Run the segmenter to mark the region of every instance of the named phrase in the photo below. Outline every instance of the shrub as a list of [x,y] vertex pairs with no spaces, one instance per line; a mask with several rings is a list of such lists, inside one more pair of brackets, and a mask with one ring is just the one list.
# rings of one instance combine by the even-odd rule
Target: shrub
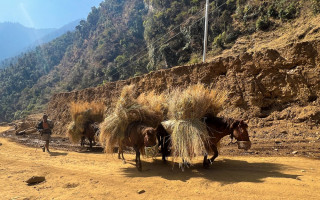
[[189,64],[196,64],[201,62],[202,61],[201,58],[194,56],[193,55],[188,63]]
[[226,37],[226,33],[224,32],[221,34],[220,34],[214,38],[213,46],[215,46],[219,47],[224,48],[225,39]]
[[241,33],[239,30],[233,30],[231,27],[231,30],[228,30],[225,38],[225,43],[230,43],[236,40]]
[[275,6],[274,5],[270,5],[272,6],[269,6],[268,11],[268,16],[274,18],[278,18],[279,16],[279,14]]
[[269,25],[270,27],[270,22],[268,18],[266,17],[259,17],[256,22],[256,29],[259,30],[264,30],[268,29]]
[[297,6],[298,7],[296,3],[292,3],[285,9],[281,9],[279,13],[281,19],[293,19],[297,16],[298,12]]
[[189,14],[195,14],[200,10],[198,6],[192,6],[188,11]]
[[316,14],[320,13],[320,0],[312,0],[312,8],[314,13]]

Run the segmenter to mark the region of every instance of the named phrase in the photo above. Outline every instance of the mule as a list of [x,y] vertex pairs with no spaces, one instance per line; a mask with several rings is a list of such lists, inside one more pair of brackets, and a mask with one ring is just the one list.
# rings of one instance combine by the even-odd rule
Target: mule
[[136,153],[136,157],[135,160],[137,169],[141,172],[142,168],[140,157],[140,153],[144,152],[144,147],[149,147],[154,146],[157,144],[156,133],[156,129],[153,128],[146,125],[141,122],[132,122],[127,128],[124,139],[120,142],[119,146],[118,157],[120,160],[120,155],[122,155],[122,159],[125,164],[125,159],[123,155],[123,151],[125,147],[133,147]]
[[231,139],[231,144],[234,138],[237,140],[238,148],[241,149],[247,150],[251,148],[251,143],[249,137],[248,130],[247,132],[248,126],[243,120],[237,120],[229,118],[221,118],[208,115],[208,116],[205,117],[205,121],[210,139],[209,140],[209,144],[207,144],[208,148],[206,149],[209,149],[213,151],[213,155],[209,160],[207,153],[204,157],[203,165],[205,168],[209,167],[218,156],[219,155],[217,147],[218,144],[221,139],[226,136],[229,135]]
[[161,123],[160,123],[157,128],[156,130],[158,143],[159,147],[160,147],[160,151],[162,155],[162,160],[165,164],[166,160],[166,156],[167,158],[170,154],[171,153],[169,148],[170,148],[171,141],[170,139],[170,135],[165,129]]
[[[203,167],[205,168],[209,167],[218,156],[219,155],[217,147],[218,144],[221,139],[229,134],[231,141],[235,138],[238,144],[238,148],[247,150],[251,148],[251,144],[247,130],[248,126],[243,120],[237,120],[229,118],[221,118],[208,115],[203,119],[206,124],[208,132],[210,138],[206,146],[207,151],[211,150],[214,154],[212,158],[208,159],[208,154],[204,155]],[[158,139],[161,146],[162,159],[165,163],[166,157],[170,155],[170,134],[166,132],[163,127],[157,128]],[[166,139],[161,139],[161,137]]]
[[98,124],[94,123],[87,123],[85,126],[83,134],[81,138],[80,145],[83,146],[84,146],[86,137],[89,141],[89,144],[91,150],[94,143],[95,145],[95,138],[97,133],[99,133],[99,128]]

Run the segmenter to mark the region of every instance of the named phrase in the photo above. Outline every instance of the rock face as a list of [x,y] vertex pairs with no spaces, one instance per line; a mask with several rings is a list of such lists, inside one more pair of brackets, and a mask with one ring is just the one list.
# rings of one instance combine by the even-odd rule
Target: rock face
[[210,85],[221,90],[227,90],[228,94],[228,100],[224,108],[220,115],[229,117],[246,119],[249,123],[254,123],[255,119],[263,119],[267,120],[278,119],[291,119],[301,121],[309,120],[313,123],[319,123],[320,119],[319,97],[320,95],[320,58],[319,54],[320,50],[320,41],[309,41],[311,42],[294,43],[280,49],[267,49],[253,53],[244,53],[237,56],[223,57],[215,58],[213,62],[186,66],[181,66],[163,70],[156,71],[148,74],[123,81],[112,82],[96,88],[89,88],[84,90],[67,93],[62,93],[54,95],[49,103],[47,111],[55,122],[55,133],[60,134],[65,134],[66,126],[71,120],[69,112],[69,103],[73,101],[103,101],[109,107],[113,97],[117,97],[123,86],[130,84],[135,84],[137,89],[137,95],[143,92],[154,90],[159,93],[174,87],[183,87],[200,82]]
[[42,114],[32,114],[34,115],[30,115],[23,119],[22,120],[14,121],[12,124],[15,128],[16,135],[24,135],[21,133],[27,134],[34,133],[38,130],[36,128],[38,124],[42,118]]

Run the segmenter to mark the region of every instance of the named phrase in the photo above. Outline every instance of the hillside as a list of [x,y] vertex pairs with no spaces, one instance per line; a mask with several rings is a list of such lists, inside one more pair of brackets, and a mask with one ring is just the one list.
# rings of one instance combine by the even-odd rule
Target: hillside
[[46,35],[55,30],[56,29],[39,29],[29,28],[25,27],[20,24],[16,23],[11,23],[8,22],[4,23],[0,23],[0,61],[6,58],[12,57],[19,54],[20,53],[30,45],[40,38]]
[[[196,0],[177,1],[161,0],[146,1],[140,0],[110,0],[102,2],[98,8],[92,8],[86,20],[82,20],[74,33],[70,33],[21,56],[16,63],[10,63],[8,69],[0,71],[0,91],[2,95],[0,99],[0,121],[7,121],[21,118],[31,113],[42,111],[53,94],[98,86],[110,81],[124,80],[161,69],[167,69],[179,65],[186,65],[201,62],[203,27],[203,2]],[[306,40],[310,40],[309,35],[317,35],[317,22],[320,2],[316,0],[310,1],[267,1],[261,2],[246,0],[220,0],[210,2],[209,29],[209,60],[214,59],[219,55],[234,57],[259,52],[268,44],[267,48],[277,47],[277,51],[281,52],[281,48]],[[294,42],[280,34],[287,35],[286,30],[296,23],[304,24]]]

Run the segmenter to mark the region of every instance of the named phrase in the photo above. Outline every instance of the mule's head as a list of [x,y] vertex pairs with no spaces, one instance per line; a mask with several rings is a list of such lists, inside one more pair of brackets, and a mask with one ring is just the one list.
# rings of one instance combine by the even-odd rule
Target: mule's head
[[148,127],[143,130],[144,140],[144,145],[147,147],[155,146],[157,143],[157,139],[156,135],[157,135],[156,129],[152,128],[153,127]]
[[247,150],[251,148],[251,142],[249,138],[249,135],[247,129],[248,129],[248,125],[242,120],[234,124],[233,131],[233,136],[237,141],[238,147],[239,149],[243,149]]

